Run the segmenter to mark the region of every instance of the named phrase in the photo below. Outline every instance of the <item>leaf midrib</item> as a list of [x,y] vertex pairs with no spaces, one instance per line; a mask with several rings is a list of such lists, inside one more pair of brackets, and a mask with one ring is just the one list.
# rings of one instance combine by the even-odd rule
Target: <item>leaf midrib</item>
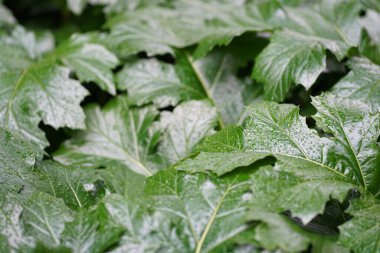
[[229,193],[231,189],[231,187],[229,186],[222,196],[218,202],[211,215],[201,236],[200,240],[198,241],[195,253],[201,253],[202,247],[206,238],[219,211],[224,201],[224,200]]
[[7,105],[7,107],[5,115],[5,125],[8,125],[9,123],[9,114],[12,110],[13,100],[15,98],[18,91],[19,90],[28,71],[28,69],[24,69],[21,74],[16,83],[16,85],[15,85],[10,98],[9,99]]
[[140,162],[133,157],[124,147],[117,143],[113,141],[113,140],[100,130],[95,133],[97,133],[104,137],[108,141],[115,146],[122,150],[123,152],[131,161],[132,162],[142,169],[148,176],[151,176],[153,174],[152,171],[145,166]]
[[218,117],[218,121],[220,128],[224,128],[225,126],[224,122],[221,116],[221,114],[212,95],[210,89],[209,91],[209,86],[210,86],[199,69],[194,62],[193,58],[190,56],[188,52],[185,52],[185,55],[196,76],[200,83],[208,98],[216,108]]

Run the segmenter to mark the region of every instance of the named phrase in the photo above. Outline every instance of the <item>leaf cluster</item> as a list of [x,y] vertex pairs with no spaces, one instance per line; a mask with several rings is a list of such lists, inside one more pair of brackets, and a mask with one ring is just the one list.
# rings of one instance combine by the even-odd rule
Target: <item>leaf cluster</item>
[[47,1],[25,0],[17,4],[12,1],[0,1],[0,252],[20,253],[47,252],[97,253],[106,252],[153,253],[332,252],[351,252],[380,253],[380,19],[380,2],[376,0],[245,0],[241,1],[215,0],[65,0]]

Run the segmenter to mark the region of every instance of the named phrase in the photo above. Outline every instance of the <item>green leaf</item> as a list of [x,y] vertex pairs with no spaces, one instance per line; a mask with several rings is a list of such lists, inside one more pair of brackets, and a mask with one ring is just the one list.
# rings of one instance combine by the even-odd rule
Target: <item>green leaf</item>
[[3,193],[25,191],[31,191],[34,187],[29,183],[39,177],[33,173],[33,168],[37,160],[42,159],[42,153],[19,138],[15,138],[12,134],[0,128],[0,156],[2,160],[0,164],[0,182],[2,186],[0,192]]
[[362,25],[368,32],[368,33],[377,45],[378,44],[380,43],[380,34],[379,30],[374,28],[373,24],[378,22],[380,18],[380,14],[376,12],[371,10],[367,10],[366,13],[365,17],[360,20]]
[[255,96],[252,90],[252,82],[242,79],[237,76],[240,67],[244,66],[245,62],[234,53],[222,49],[212,51],[210,54],[203,58],[195,61],[189,56],[189,61],[193,68],[209,97],[214,103],[225,125],[230,125],[242,121],[245,109],[245,107],[251,103]]
[[[339,161],[337,164],[346,169],[345,175],[352,178],[353,180],[361,185],[370,192],[375,193],[379,192],[380,188],[378,181],[380,178],[380,171],[377,169],[380,165],[379,148],[377,143],[377,139],[380,134],[380,112],[371,112],[367,106],[358,102],[345,99],[341,99],[330,96],[322,96],[313,98],[312,104],[317,108],[317,113],[313,117],[316,121],[318,126],[322,128],[325,132],[333,134],[334,138],[332,138],[335,144],[331,150],[335,159]],[[347,170],[351,171],[348,174]]]
[[91,206],[97,202],[97,200],[104,194],[103,184],[99,176],[97,176],[95,171],[87,171],[64,166],[49,161],[38,164],[37,168],[42,174],[38,180],[33,184],[37,184],[37,189],[58,198],[62,198],[67,206],[73,208],[79,208]]
[[[262,247],[269,250],[274,250],[279,249],[288,252],[298,252],[307,250],[311,244],[312,246],[313,252],[342,252],[349,253],[350,251],[337,243],[337,236],[325,236],[310,232],[304,227],[302,227],[283,214],[278,214],[253,208],[247,216],[248,220],[253,221],[261,221],[255,228],[254,233],[254,239],[259,242]],[[274,241],[273,238],[277,238]]]
[[279,213],[290,209],[293,216],[301,218],[304,224],[308,223],[319,213],[323,213],[325,204],[331,197],[340,201],[344,200],[349,190],[356,185],[344,178],[331,172],[327,172],[320,167],[306,162],[294,161],[293,163],[289,162],[278,162],[274,168],[265,167],[260,169],[253,175],[253,182],[252,191],[256,194],[252,201],[253,206]]
[[301,84],[308,90],[316,80],[319,75],[326,67],[326,62],[325,49],[318,43],[313,44],[300,40],[296,40],[287,33],[285,32],[277,32],[272,36],[270,45],[260,54],[254,67],[253,75],[256,80],[265,84],[264,89],[264,96],[268,99],[279,101],[283,100],[286,96],[289,90],[296,84]]
[[255,3],[234,1],[226,1],[222,2],[218,1],[195,1],[183,0],[176,4],[180,8],[192,13],[200,18],[208,17],[208,19],[212,20],[212,25],[210,25],[206,18],[206,25],[209,25],[206,36],[200,41],[193,55],[195,59],[199,59],[203,57],[216,46],[228,45],[232,40],[233,38],[241,35],[246,32],[262,31],[274,29],[275,24],[275,20],[280,9],[280,5],[274,1],[256,1]]
[[174,106],[181,100],[199,99],[205,98],[205,95],[200,84],[196,82],[187,82],[180,79],[176,73],[175,68],[172,64],[164,63],[154,59],[136,61],[126,64],[121,72],[119,72],[117,77],[118,89],[123,90],[127,90],[130,97],[130,102],[140,106],[152,102],[161,108],[171,105]]
[[26,68],[32,64],[33,60],[37,58],[36,39],[35,34],[31,32],[26,31],[22,26],[16,26],[9,35],[5,34],[0,34],[0,39],[2,46],[0,49],[0,71],[21,69]]
[[72,217],[69,209],[66,207],[61,199],[57,199],[45,193],[36,193],[30,198],[24,206],[24,210],[22,218],[23,222],[25,225],[25,234],[33,237],[48,247],[54,247],[59,245],[61,240],[61,234],[64,230],[65,222],[71,221]]
[[354,188],[368,190],[374,194],[378,193],[379,163],[378,148],[376,141],[380,133],[379,114],[370,112],[368,107],[359,102],[354,102],[329,96],[313,98],[313,103],[319,112],[315,116],[318,126],[334,136],[330,138],[322,138],[306,126],[305,118],[299,117],[299,109],[291,105],[281,105],[267,102],[257,106],[252,109],[250,116],[243,126],[243,135],[237,130],[226,144],[233,144],[223,149],[225,141],[219,150],[223,152],[227,151],[231,153],[238,147],[241,156],[248,155],[253,160],[243,159],[232,162],[231,156],[226,156],[214,158],[218,164],[225,163],[220,167],[214,166],[214,160],[208,164],[206,154],[210,150],[217,154],[218,148],[216,144],[219,138],[228,139],[229,131],[222,132],[215,136],[211,137],[197,150],[201,151],[200,155],[177,164],[176,168],[192,171],[195,163],[199,168],[204,160],[203,168],[194,171],[209,170],[221,174],[229,171],[234,167],[245,166],[249,163],[268,155],[273,155],[279,160],[275,168],[261,169],[255,173],[254,182],[254,187],[256,194],[254,201],[256,206],[263,206],[278,212],[291,210],[294,216],[301,218],[306,224],[317,214],[323,212],[325,204],[331,197],[343,201],[349,189]]
[[[380,14],[376,12],[371,10],[366,10],[366,16],[359,21],[365,30],[362,33],[362,39],[359,48],[360,52],[365,56],[370,59],[377,64],[380,64],[380,33],[373,24],[376,24],[380,22]],[[379,5],[380,8],[380,2]]]
[[72,12],[76,14],[80,14],[83,10],[85,6],[86,5],[88,0],[67,0],[67,4],[69,8]]
[[380,12],[380,2],[377,0],[360,0],[361,3],[365,6],[372,9],[377,11]]
[[341,235],[340,239],[343,244],[352,249],[356,252],[379,252],[380,246],[379,233],[380,235],[380,229],[379,225],[380,221],[380,214],[379,210],[380,204],[379,200],[368,196],[366,196],[360,199],[353,200],[348,210],[349,213],[355,217],[351,220],[339,227],[341,231]]
[[107,197],[104,201],[106,207],[114,223],[125,228],[125,232],[116,248],[110,252],[117,253],[129,252],[134,253],[144,252],[153,253],[159,250],[163,250],[170,253],[181,252],[183,249],[181,244],[179,244],[179,248],[175,245],[182,242],[176,237],[176,233],[170,227],[167,219],[159,214],[150,214],[142,203],[116,194]]
[[[373,192],[377,192],[379,187],[374,184],[378,179],[377,166],[371,167],[378,163],[376,144],[376,140],[379,133],[379,114],[372,115],[364,111],[361,104],[340,100],[336,100],[332,97],[318,97],[313,99],[313,103],[317,108],[318,112],[315,118],[319,126],[329,133],[333,134],[334,138],[328,139],[319,137],[308,129],[303,118],[298,116],[298,108],[286,105],[265,104],[263,108],[258,109],[253,112],[245,127],[245,138],[247,150],[255,150],[259,152],[269,152],[281,161],[273,171],[274,190],[282,188],[280,192],[276,192],[265,186],[263,180],[257,179],[256,182],[262,190],[268,191],[268,196],[278,196],[274,205],[280,205],[284,209],[286,205],[295,216],[299,217],[306,223],[312,219],[316,214],[322,212],[326,201],[332,196],[342,201],[346,195],[349,188],[358,188],[363,187]],[[267,176],[265,171],[258,172],[263,176]],[[287,186],[282,185],[286,180],[290,180]],[[289,186],[289,192],[282,196],[285,191]],[[262,199],[270,204],[270,199]],[[332,127],[339,128],[332,131]],[[347,137],[342,139],[342,134]],[[283,200],[287,204],[281,204]],[[363,161],[368,161],[368,165]]]
[[3,159],[0,168],[1,174],[0,181],[2,185],[0,192],[5,193],[17,193],[26,197],[30,196],[33,192],[40,191],[47,193],[53,196],[62,198],[68,206],[76,208],[81,207],[88,206],[95,203],[102,190],[102,186],[99,182],[95,172],[88,172],[63,166],[51,161],[41,161],[42,157],[42,153],[26,142],[6,131],[0,129],[0,136],[1,142],[0,151],[0,155]]
[[213,133],[217,120],[217,115],[215,109],[206,101],[189,101],[181,104],[175,108],[173,112],[162,112],[160,118],[159,127],[163,132],[162,140],[159,146],[159,152],[163,154],[171,164],[190,154],[194,146],[200,142],[204,137]]
[[74,14],[79,15],[82,13],[85,8],[87,4],[98,5],[111,5],[115,3],[115,0],[67,0],[67,3],[68,7]]
[[92,35],[78,35],[76,34],[57,48],[52,55],[56,58],[60,60],[76,74],[81,82],[87,82],[92,81],[96,83],[104,90],[113,95],[117,94],[116,93],[112,69],[116,67],[119,62],[116,56],[109,51],[104,46],[97,44]]
[[9,25],[15,25],[17,22],[15,18],[12,14],[11,11],[7,8],[0,2],[0,25],[4,25],[2,24]]
[[257,58],[253,73],[253,77],[260,82],[264,83],[264,93],[266,98],[271,100],[280,101],[284,100],[289,90],[295,85],[300,84],[309,89],[319,75],[325,68],[325,50],[328,49],[340,60],[344,58],[350,48],[358,45],[360,33],[360,28],[358,25],[358,14],[361,6],[355,1],[338,1],[324,1],[321,5],[317,6],[319,12],[311,9],[286,9],[286,19],[282,21],[283,31],[275,33],[269,45]]
[[120,227],[114,226],[110,221],[107,211],[104,207],[100,206],[93,210],[88,211],[82,210],[76,214],[72,222],[65,223],[65,228],[61,235],[62,242],[67,247],[71,249],[73,253],[100,253],[105,251],[109,247],[118,242],[119,238],[124,230]]
[[84,128],[84,115],[79,104],[83,98],[87,95],[87,91],[76,81],[69,78],[69,69],[59,66],[34,65],[26,69],[19,71],[9,71],[0,73],[0,78],[2,85],[0,92],[0,118],[2,126],[16,131],[37,144],[41,147],[45,147],[47,143],[43,133],[38,127],[39,120],[56,128],[61,127],[80,128]]
[[142,193],[145,182],[145,177],[130,170],[125,168],[124,166],[118,163],[114,163],[107,166],[105,170],[99,170],[99,173],[104,181],[106,186],[111,192],[116,193],[124,197],[129,196],[138,196]]
[[200,153],[193,159],[189,158],[175,165],[175,169],[187,171],[192,173],[206,171],[211,171],[215,173],[219,176],[231,171],[238,167],[247,166],[267,156],[266,154],[259,154],[252,152],[248,152],[244,149],[243,136],[243,128],[241,127],[230,126],[211,136],[206,138],[201,144],[196,147],[195,151],[199,150]]
[[39,122],[43,120],[45,124],[51,125],[55,128],[63,127],[78,128],[84,128],[84,115],[79,104],[88,93],[80,84],[78,81],[74,80],[69,77],[70,72],[67,68],[56,65],[47,59],[36,62],[42,54],[51,49],[53,43],[51,34],[47,33],[37,36],[33,32],[28,32],[21,27],[16,27],[9,36],[7,35],[0,36],[0,40],[4,42],[3,46],[0,50],[0,118],[1,126],[16,131],[37,144],[42,148],[48,145],[43,133],[38,127]]
[[244,221],[244,216],[247,210],[246,205],[252,196],[248,190],[250,182],[245,174],[237,174],[227,177],[221,179],[203,174],[197,174],[191,175],[173,170],[166,170],[159,172],[152,177],[148,178],[146,190],[147,194],[151,196],[153,208],[170,218],[176,226],[183,233],[180,238],[185,237],[183,241],[188,243],[187,248],[180,251],[189,252],[204,253],[223,248],[230,239],[246,230],[248,226]]
[[195,61],[189,53],[177,51],[177,73],[183,82],[194,83],[198,83],[202,86],[207,98],[211,100],[218,112],[219,118],[219,125],[222,129],[226,125],[232,124],[242,120],[244,113],[245,106],[252,102],[255,97],[254,91],[250,89],[250,83],[237,77],[238,70],[244,63],[244,61],[224,50],[215,50],[206,57]]
[[111,19],[106,26],[111,29],[111,33],[107,36],[106,41],[107,45],[115,50],[119,55],[126,56],[143,51],[147,52],[149,56],[157,54],[174,53],[173,48],[182,48],[201,42],[195,54],[196,58],[200,58],[217,45],[228,45],[234,37],[242,34],[247,31],[259,31],[268,30],[273,27],[271,20],[279,6],[278,4],[271,1],[263,1],[259,4],[249,4],[226,1],[222,2],[214,1],[194,1],[182,0],[174,3],[172,8],[157,7],[153,5],[128,12]]
[[4,237],[0,241],[0,249],[8,248],[8,251],[3,252],[30,252],[34,245],[34,241],[32,237],[24,235],[24,228],[23,224],[20,219],[23,209],[19,203],[17,203],[13,197],[1,194],[0,203],[0,237]]
[[106,45],[115,51],[120,56],[126,56],[144,51],[150,56],[157,54],[173,53],[172,47],[181,48],[195,43],[200,40],[199,38],[203,36],[204,32],[200,29],[204,23],[201,19],[195,19],[190,15],[185,15],[177,11],[167,8],[151,6],[140,9],[117,16],[110,20],[106,25],[111,31],[105,40]]
[[[248,216],[249,220],[259,220],[261,223],[255,228],[255,232],[254,236],[257,241],[265,248],[270,250],[274,250],[278,248],[282,249],[287,252],[295,252],[302,251],[306,249],[310,243],[310,241],[307,235],[303,229],[299,227],[293,222],[288,218],[283,215],[257,210],[252,210]],[[273,238],[277,238],[274,241]]]
[[331,92],[336,96],[344,98],[348,98],[361,101],[365,103],[375,110],[380,107],[380,83],[378,79],[378,76],[380,72],[380,66],[375,64],[374,64],[365,58],[355,58],[348,64],[352,70],[332,88]]
[[156,146],[159,136],[157,131],[150,131],[152,124],[157,116],[158,112],[151,107],[147,107],[138,109],[129,109],[127,97],[119,97],[110,101],[102,109],[94,105],[87,107],[86,112],[86,130],[78,131],[71,140],[67,141],[55,154],[55,159],[65,164],[71,164],[80,165],[86,167],[94,167],[105,166],[113,161],[117,161],[124,165],[135,172],[145,175],[152,175],[155,170],[160,166],[160,159],[156,154],[152,154],[152,149]]

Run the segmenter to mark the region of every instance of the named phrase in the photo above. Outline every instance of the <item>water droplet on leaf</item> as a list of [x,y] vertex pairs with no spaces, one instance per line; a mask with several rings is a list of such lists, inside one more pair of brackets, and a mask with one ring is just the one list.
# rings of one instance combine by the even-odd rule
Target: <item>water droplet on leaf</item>
[[30,156],[25,159],[25,164],[29,166],[34,166],[36,161],[34,156]]

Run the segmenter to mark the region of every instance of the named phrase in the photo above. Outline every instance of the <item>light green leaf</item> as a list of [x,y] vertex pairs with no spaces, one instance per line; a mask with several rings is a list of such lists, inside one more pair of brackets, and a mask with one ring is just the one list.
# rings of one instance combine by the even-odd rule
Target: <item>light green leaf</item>
[[2,252],[31,252],[34,245],[34,241],[32,237],[24,235],[24,228],[23,224],[20,219],[23,209],[20,204],[16,202],[14,197],[8,196],[1,193],[0,204],[0,236],[4,237],[4,239],[0,241],[0,249],[8,248],[10,250]]
[[[376,29],[376,24],[380,22],[380,14],[376,12],[371,10],[366,10],[366,16],[361,19],[360,22],[362,26],[365,30],[362,33],[362,40],[359,46],[359,49],[362,54],[376,63],[380,65],[380,34],[379,29]],[[380,2],[379,5],[380,8]]]
[[261,223],[255,228],[255,232],[254,237],[263,247],[269,250],[274,250],[279,248],[287,252],[295,252],[302,251],[306,249],[310,243],[307,233],[288,218],[286,216],[274,213],[270,213],[263,211],[253,209],[248,216],[248,219],[253,220],[259,220]]
[[346,1],[336,0],[334,1],[321,1],[324,2],[316,7],[318,11],[310,9],[296,9],[286,8],[286,19],[282,21],[283,31],[275,33],[271,40],[270,44],[257,58],[253,73],[253,77],[260,82],[264,83],[264,92],[267,99],[278,101],[284,100],[289,90],[295,85],[300,84],[309,89],[319,75],[325,68],[325,50],[328,49],[340,60],[345,56],[350,48],[359,45],[360,29],[358,25],[358,14],[361,6],[355,1]]
[[180,252],[189,252],[204,253],[211,252],[223,249],[228,244],[228,240],[241,233],[249,227],[244,221],[244,216],[247,210],[246,205],[252,196],[248,191],[250,183],[247,176],[243,174],[236,174],[221,179],[203,174],[197,174],[191,175],[173,170],[161,171],[147,179],[147,183],[146,192],[152,197],[152,204],[156,210],[162,213],[171,220],[181,232],[181,238],[184,237],[183,241],[189,243]]
[[55,155],[55,159],[65,164],[74,164],[86,167],[94,167],[105,166],[113,161],[117,161],[124,165],[135,172],[145,175],[152,175],[155,170],[159,167],[159,157],[152,153],[152,149],[156,146],[159,136],[157,131],[150,131],[152,124],[157,116],[158,112],[151,107],[147,107],[138,109],[129,109],[127,97],[119,97],[109,102],[102,109],[94,105],[87,107],[86,112],[87,117],[86,122],[87,129],[76,133],[72,139],[66,142]]
[[240,66],[244,65],[244,61],[225,50],[220,50],[215,50],[203,59],[195,60],[186,52],[181,52],[177,51],[177,73],[183,82],[197,82],[202,86],[207,98],[211,100],[213,104],[216,108],[219,116],[218,122],[221,129],[226,125],[236,123],[244,118],[244,112],[245,106],[252,102],[256,96],[249,82],[239,79],[237,75]]
[[91,35],[76,35],[73,36],[54,51],[53,55],[55,58],[60,60],[75,73],[82,82],[87,82],[92,81],[96,83],[104,90],[113,95],[117,94],[116,93],[112,69],[116,67],[119,62],[116,56],[109,51],[103,46],[95,42]]
[[375,253],[380,252],[380,226],[379,228],[380,220],[380,204],[379,200],[369,196],[365,196],[360,199],[353,200],[348,210],[349,213],[355,217],[340,227],[341,235],[340,239],[343,244],[352,249],[356,252],[371,252]]
[[[206,36],[200,41],[193,55],[195,59],[199,59],[203,57],[216,46],[228,45],[232,40],[233,38],[241,35],[246,32],[262,31],[274,29],[275,24],[275,20],[281,11],[280,6],[276,1],[271,1],[261,0],[254,3],[247,1],[206,1],[182,0],[177,2],[178,8],[199,18],[205,18],[208,28]],[[212,25],[208,21],[212,19]]]
[[197,82],[187,82],[180,79],[175,71],[175,67],[171,64],[161,62],[155,59],[151,59],[147,60],[141,60],[126,64],[123,69],[117,76],[118,84],[118,89],[123,90],[127,90],[130,97],[130,102],[140,106],[152,102],[161,108],[171,105],[174,106],[181,100],[199,99],[206,98],[202,86]]
[[45,193],[35,193],[24,206],[24,210],[22,220],[25,225],[25,234],[33,237],[48,247],[54,247],[59,245],[61,241],[61,234],[63,231],[65,222],[71,221],[72,217],[69,209],[66,207],[61,199],[57,199]]
[[333,88],[331,92],[336,96],[344,98],[348,98],[361,101],[365,103],[370,106],[374,110],[380,108],[380,83],[378,78],[380,71],[380,66],[375,64],[374,64],[365,58],[354,58],[349,64],[350,68],[352,69],[349,74],[339,81]]
[[244,65],[245,62],[238,57],[235,53],[230,53],[227,49],[223,50],[213,50],[210,54],[203,58],[195,61],[190,56],[189,60],[195,72],[207,91],[208,96],[212,99],[225,125],[230,125],[241,121],[244,114],[245,108],[247,105],[251,103],[255,96],[252,90],[249,89],[255,84],[247,80],[243,80],[237,76],[240,67]]
[[0,91],[0,120],[3,127],[11,129],[18,132],[26,138],[37,144],[41,147],[45,147],[47,143],[43,133],[38,127],[39,120],[56,128],[61,127],[80,128],[84,128],[84,114],[79,104],[84,97],[89,93],[81,86],[79,82],[69,78],[69,70],[63,67],[46,64],[38,64],[22,70],[9,71],[0,73],[0,80],[1,84]]
[[114,226],[110,221],[107,211],[104,207],[100,206],[95,209],[88,211],[83,209],[75,215],[73,221],[66,223],[65,228],[61,235],[63,244],[67,247],[71,249],[73,253],[102,253],[109,247],[118,242],[118,240],[124,230],[120,227]]
[[26,68],[32,64],[37,57],[36,38],[34,33],[26,31],[23,27],[17,26],[12,31],[10,35],[5,34],[0,34],[0,39],[2,46],[0,49],[0,71],[20,69]]
[[105,205],[114,223],[125,228],[126,230],[117,247],[110,252],[117,253],[129,252],[132,253],[153,253],[162,250],[169,253],[183,252],[183,246],[181,241],[177,236],[175,232],[170,228],[170,224],[166,218],[158,213],[154,214],[150,214],[146,208],[142,203],[132,199],[115,194],[116,195],[111,195],[104,199]]
[[190,16],[168,8],[151,6],[129,12],[115,17],[108,22],[106,27],[110,28],[111,32],[105,39],[106,45],[116,52],[120,56],[126,56],[143,51],[147,52],[149,56],[157,54],[174,53],[172,47],[181,48],[195,43],[203,36],[204,31],[200,29],[204,23],[202,19],[195,19]]
[[45,124],[49,124],[55,128],[61,127],[80,128],[84,127],[84,115],[79,105],[81,101],[88,93],[79,83],[69,77],[69,69],[55,65],[48,61],[34,62],[45,52],[50,50],[53,42],[50,33],[43,33],[42,36],[36,36],[33,32],[28,32],[21,27],[16,27],[9,36],[5,35],[0,37],[3,44],[0,51],[0,122],[2,127],[10,129],[17,132],[42,147],[46,146],[47,142],[43,133],[38,127],[39,122],[43,120]]
[[234,37],[242,34],[247,31],[257,31],[268,30],[273,27],[271,20],[279,5],[270,1],[263,1],[259,4],[252,4],[226,1],[222,2],[218,1],[194,1],[183,0],[174,2],[173,8],[158,7],[153,5],[135,10],[129,11],[110,20],[107,25],[112,31],[106,39],[106,43],[120,55],[125,56],[137,53],[143,51],[147,52],[149,56],[157,54],[174,53],[173,48],[182,48],[201,42],[195,55],[197,59],[204,55],[217,45],[227,45]]
[[110,5],[115,4],[117,0],[67,0],[67,3],[68,7],[74,14],[78,15],[82,13],[85,8],[87,4],[98,5]]
[[190,154],[194,146],[200,142],[204,137],[213,133],[217,120],[217,115],[215,109],[206,101],[189,101],[181,104],[175,108],[173,112],[162,112],[160,118],[159,127],[163,132],[162,140],[159,147],[159,151],[165,156],[170,163],[173,163]]
[[130,170],[125,168],[124,166],[118,163],[113,163],[108,165],[105,170],[99,170],[99,174],[104,181],[106,186],[111,192],[116,193],[124,197],[129,196],[139,196],[142,192],[145,185],[145,177]]
[[72,12],[76,14],[80,14],[83,10],[85,6],[86,5],[88,0],[67,0],[67,4],[69,8]]
[[12,14],[10,10],[7,8],[0,2],[0,25],[4,25],[2,24],[9,25],[13,25],[17,23],[16,19],[15,18]]

